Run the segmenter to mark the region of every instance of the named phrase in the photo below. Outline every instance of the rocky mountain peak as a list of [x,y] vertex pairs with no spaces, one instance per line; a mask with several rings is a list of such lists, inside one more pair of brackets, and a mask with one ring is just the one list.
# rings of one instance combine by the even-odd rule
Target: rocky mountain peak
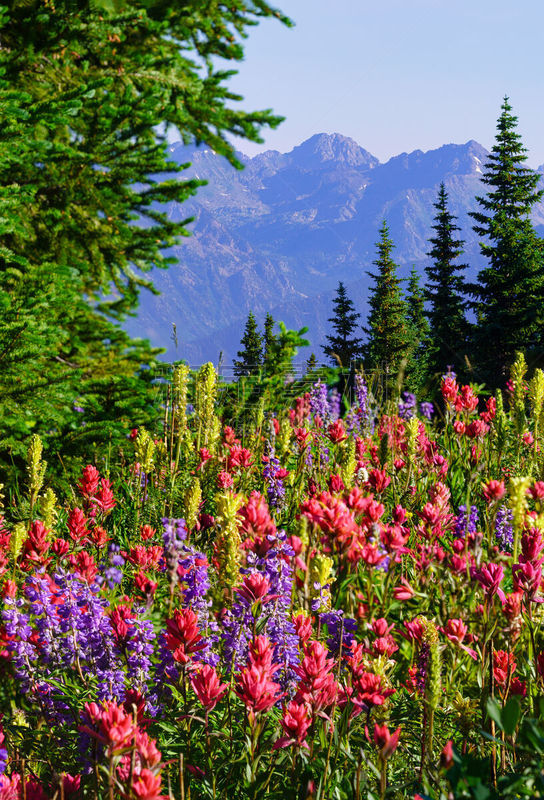
[[320,163],[333,162],[337,165],[343,165],[351,167],[373,168],[379,164],[379,160],[350,138],[337,133],[320,133],[314,135],[296,147],[288,154],[291,161],[304,168],[316,168]]

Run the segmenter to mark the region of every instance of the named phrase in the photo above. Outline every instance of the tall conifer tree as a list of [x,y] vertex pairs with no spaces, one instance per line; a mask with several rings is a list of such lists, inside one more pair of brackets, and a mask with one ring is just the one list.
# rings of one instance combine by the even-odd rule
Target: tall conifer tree
[[525,166],[527,152],[516,129],[517,117],[513,116],[511,106],[505,96],[498,121],[495,143],[484,170],[482,181],[488,188],[487,194],[476,198],[481,209],[471,214],[475,222],[474,231],[483,238],[480,247],[489,264],[478,273],[478,284],[473,288],[477,321],[475,335],[477,360],[483,377],[491,384],[504,383],[517,350],[525,350],[541,361],[544,349],[543,309],[544,305],[544,254],[543,241],[537,236],[530,219],[531,208],[542,198],[544,192],[537,188],[540,176]]
[[263,342],[263,363],[265,371],[269,372],[271,367],[272,362],[275,351],[277,340],[277,335],[274,333],[275,321],[271,314],[267,312],[264,323]]
[[0,15],[0,109],[3,121],[0,154],[0,415],[6,423],[0,433],[0,461],[22,465],[16,458],[26,451],[25,437],[31,432],[42,435],[49,450],[59,445],[65,452],[110,442],[114,453],[130,427],[155,423],[150,378],[157,353],[145,343],[131,340],[115,322],[134,309],[141,286],[153,287],[145,274],[170,262],[163,252],[187,233],[187,220],[172,221],[165,212],[167,202],[182,202],[195,192],[201,181],[177,179],[185,166],[174,163],[168,152],[165,125],[176,126],[184,142],[203,142],[240,167],[228,135],[233,134],[259,142],[262,125],[276,125],[281,120],[269,111],[243,111],[236,104],[241,98],[229,91],[224,61],[237,62],[243,58],[243,43],[248,27],[267,17],[286,18],[264,1],[234,0],[228,4],[155,0],[146,3],[112,0],[7,3]]
[[322,347],[324,352],[336,366],[339,362],[343,368],[348,368],[351,363],[359,359],[361,354],[362,339],[354,335],[357,330],[360,314],[356,312],[353,303],[347,294],[344,284],[339,282],[335,298],[333,302],[333,316],[327,320],[332,324],[334,334],[326,336],[328,344]]
[[394,245],[389,235],[389,230],[385,220],[380,230],[380,239],[377,245],[378,258],[373,262],[377,269],[375,273],[367,273],[374,281],[369,301],[370,310],[365,331],[367,335],[367,341],[364,348],[365,366],[368,368],[385,367],[391,375],[396,375],[402,361],[408,354],[409,333],[408,332],[406,303],[403,298],[397,271],[397,266],[391,256]]
[[455,217],[448,209],[448,196],[444,184],[441,182],[435,207],[436,211],[433,228],[435,234],[429,240],[431,248],[427,255],[432,260],[425,268],[427,279],[424,297],[428,304],[429,331],[427,352],[428,356],[428,367],[431,374],[441,374],[445,372],[448,365],[453,365],[458,373],[463,368],[467,345],[468,326],[465,314],[467,289],[463,276],[466,265],[455,263],[463,251],[464,240],[456,238],[456,232],[460,230]]
[[234,361],[234,375],[238,377],[254,374],[257,372],[262,364],[262,357],[263,339],[257,328],[257,323],[254,314],[250,310],[247,320],[243,336],[241,340],[241,350],[238,351],[238,360]]
[[424,383],[427,373],[427,341],[429,328],[424,309],[424,295],[420,283],[419,273],[412,267],[410,274],[406,299],[406,309],[408,340],[408,350],[407,383],[411,389],[418,390]]

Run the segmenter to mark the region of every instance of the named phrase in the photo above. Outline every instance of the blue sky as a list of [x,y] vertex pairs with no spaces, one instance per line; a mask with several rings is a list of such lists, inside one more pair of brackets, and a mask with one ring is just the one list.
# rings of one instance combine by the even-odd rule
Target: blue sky
[[245,45],[246,56],[237,76],[231,79],[231,88],[244,96],[246,109],[270,108],[287,118],[277,131],[264,131],[266,142],[261,146],[239,141],[237,147],[250,155],[265,149],[286,151],[317,132],[338,132],[351,137],[382,161],[403,151],[428,150],[450,142],[461,143],[473,138],[490,149],[503,95],[508,93],[532,167],[544,163],[544,3],[540,0],[397,0],[278,0],[277,5],[297,23],[290,30],[270,19],[253,28]]

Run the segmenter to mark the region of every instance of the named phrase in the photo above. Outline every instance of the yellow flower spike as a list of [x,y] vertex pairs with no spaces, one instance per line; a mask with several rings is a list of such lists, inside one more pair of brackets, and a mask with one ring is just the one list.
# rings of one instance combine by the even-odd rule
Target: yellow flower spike
[[441,669],[438,632],[434,623],[428,619],[421,618],[425,625],[425,631],[423,635],[423,641],[429,648],[429,656],[427,666],[427,678],[425,686],[425,700],[429,707],[434,710],[438,707],[441,694]]
[[217,426],[214,422],[214,413],[217,385],[217,378],[215,370],[211,362],[208,362],[201,367],[197,376],[195,390],[195,415],[198,433],[197,441],[196,445],[198,450],[202,445],[209,445],[215,434]]
[[529,384],[529,398],[534,426],[535,452],[535,460],[537,452],[539,432],[540,432],[544,405],[544,372],[540,369],[536,369],[533,377]]
[[187,428],[187,413],[186,415],[188,388],[190,375],[190,370],[188,366],[184,364],[179,364],[174,367],[172,379],[172,402],[173,416],[176,426],[176,430],[179,437]]
[[259,431],[263,425],[264,419],[265,404],[265,400],[264,396],[261,396],[258,402],[256,412],[256,417],[255,426],[257,431]]
[[25,522],[19,522],[14,525],[11,534],[9,548],[14,563],[16,562],[24,542],[27,536],[27,528]]
[[243,495],[230,492],[225,492],[217,496],[217,507],[216,522],[218,529],[215,543],[216,547],[216,558],[218,562],[218,572],[219,586],[225,590],[230,590],[237,584],[239,577],[239,571],[242,555],[241,545],[242,541],[238,529],[241,518],[238,513],[245,500]]
[[29,476],[31,516],[35,502],[42,487],[44,479],[47,462],[42,460],[43,445],[41,439],[38,435],[33,435],[27,452],[27,469]]
[[408,420],[406,426],[407,448],[407,457],[410,464],[412,463],[416,453],[417,443],[417,439],[419,432],[419,420],[414,416]]
[[48,488],[39,500],[39,509],[41,518],[46,528],[51,529],[54,527],[57,517],[56,504],[57,506],[57,498],[54,492],[51,488]]
[[297,535],[306,547],[309,543],[308,522],[307,516],[301,515],[298,521],[298,526]]
[[[333,564],[333,560],[325,555],[318,554],[311,560],[310,567],[309,585],[310,591],[310,597],[312,601],[320,596],[323,604],[321,610],[330,609],[331,605],[331,596],[330,589],[323,588],[332,582],[331,576]],[[316,589],[314,584],[319,584],[322,589]]]
[[474,729],[474,718],[477,712],[477,701],[469,698],[464,697],[457,691],[454,697],[452,704],[455,710],[459,727],[462,733],[466,736]]
[[143,428],[139,429],[137,438],[135,444],[135,459],[140,465],[140,470],[146,473],[150,472],[153,466],[154,461],[155,445],[153,440],[149,433]]
[[527,369],[527,365],[523,353],[518,352],[514,363],[511,368],[511,381],[513,385],[513,410],[517,433],[521,435],[525,427],[525,386],[524,379]]
[[210,427],[210,432],[208,440],[208,448],[213,452],[217,446],[221,436],[221,422],[219,418],[214,414]]
[[199,479],[195,478],[192,483],[185,496],[185,520],[188,531],[191,531],[195,527],[198,517],[202,495],[201,485]]
[[529,398],[531,406],[531,412],[536,423],[542,413],[544,402],[544,372],[540,369],[536,369],[534,375],[529,384]]
[[425,732],[425,740],[428,756],[432,758],[434,729],[434,714],[439,705],[441,694],[441,662],[438,631],[434,623],[423,616],[418,618],[424,624],[424,631],[420,648],[420,659],[424,654],[426,675],[423,699],[426,710],[427,728]]
[[341,467],[341,476],[345,486],[349,488],[353,485],[356,466],[357,464],[355,441],[354,437],[351,437],[344,442],[344,448],[342,452]]

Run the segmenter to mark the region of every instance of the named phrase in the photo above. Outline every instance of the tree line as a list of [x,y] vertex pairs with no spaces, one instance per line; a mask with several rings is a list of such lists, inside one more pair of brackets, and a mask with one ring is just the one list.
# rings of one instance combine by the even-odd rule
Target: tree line
[[[451,365],[460,376],[492,388],[504,385],[517,351],[524,351],[531,366],[541,365],[544,359],[544,242],[536,233],[530,219],[531,210],[544,194],[538,187],[540,176],[525,165],[527,152],[517,131],[517,120],[506,96],[502,104],[495,141],[481,178],[488,192],[476,197],[477,207],[471,214],[486,264],[473,284],[466,279],[467,264],[462,263],[464,241],[459,236],[460,229],[449,207],[446,186],[441,182],[434,207],[435,213],[423,287],[416,271],[412,269],[405,294],[393,255],[394,244],[385,220],[380,228],[374,270],[367,272],[372,281],[368,299],[369,312],[364,327],[343,282],[339,282],[333,304],[330,332],[322,349],[332,364],[345,368],[362,363],[366,369],[384,368],[393,377],[403,369],[407,387],[416,390],[429,386]],[[235,367],[235,375],[246,374],[262,361],[261,340],[254,315],[250,312]]]

